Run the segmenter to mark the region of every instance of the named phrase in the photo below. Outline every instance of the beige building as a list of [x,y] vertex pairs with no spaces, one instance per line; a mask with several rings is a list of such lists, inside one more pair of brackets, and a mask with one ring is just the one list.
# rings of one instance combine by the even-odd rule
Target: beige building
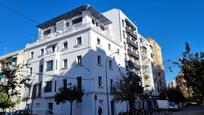
[[[0,57],[0,63],[1,61],[0,66],[1,69],[3,67],[5,63],[8,63],[14,66],[20,66],[19,69],[20,70],[16,72],[17,80],[20,81],[23,77],[23,68],[20,68],[25,64],[24,59],[24,50],[19,50],[14,52],[1,56]],[[3,78],[3,76],[0,76],[0,82],[4,84],[5,82],[6,84],[6,79]],[[23,95],[22,91],[24,91],[19,87],[18,86],[16,90],[17,90],[22,93],[20,94]],[[16,109],[18,109],[20,106],[20,104],[17,104],[15,108]],[[15,97],[13,97],[14,99],[15,101]]]
[[163,64],[162,53],[160,45],[153,39],[149,37],[147,38],[148,42],[149,40],[150,46],[152,49],[152,54],[154,55],[152,55],[154,62],[155,65],[161,69],[164,70]]
[[158,90],[161,90],[166,87],[165,76],[163,63],[162,54],[161,48],[159,44],[153,39],[151,37],[147,37],[147,39],[150,45],[151,50],[152,48],[152,52],[151,56],[153,59],[154,72],[155,78],[157,82],[156,85],[161,88]]

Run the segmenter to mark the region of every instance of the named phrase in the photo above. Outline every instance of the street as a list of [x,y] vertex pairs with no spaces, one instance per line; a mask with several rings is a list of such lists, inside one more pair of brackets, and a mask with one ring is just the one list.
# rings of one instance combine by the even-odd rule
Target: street
[[177,112],[174,112],[168,115],[204,115],[204,105],[193,105],[191,106],[186,107],[182,110]]

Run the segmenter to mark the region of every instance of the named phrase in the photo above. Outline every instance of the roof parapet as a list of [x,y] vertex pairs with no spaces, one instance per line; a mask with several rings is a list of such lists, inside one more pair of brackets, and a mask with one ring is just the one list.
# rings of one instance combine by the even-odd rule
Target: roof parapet
[[101,13],[93,8],[92,6],[88,5],[83,5],[79,7],[68,12],[56,17],[45,22],[38,25],[36,26],[39,28],[44,29],[50,26],[52,26],[56,24],[56,22],[63,20],[65,20],[81,14],[85,11],[89,11],[93,17],[97,19],[105,25],[111,24],[112,22]]

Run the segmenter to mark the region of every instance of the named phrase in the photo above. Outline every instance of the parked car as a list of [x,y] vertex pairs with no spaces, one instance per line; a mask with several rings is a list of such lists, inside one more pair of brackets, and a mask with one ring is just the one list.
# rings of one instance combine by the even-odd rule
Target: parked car
[[168,109],[171,110],[179,110],[179,105],[174,102],[169,102],[168,106],[169,104]]

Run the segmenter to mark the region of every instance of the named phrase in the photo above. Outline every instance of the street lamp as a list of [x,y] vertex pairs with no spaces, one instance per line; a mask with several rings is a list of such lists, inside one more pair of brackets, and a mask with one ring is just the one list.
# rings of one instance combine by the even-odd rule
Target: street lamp
[[106,115],[110,115],[109,105],[109,101],[108,88],[108,80],[107,76],[108,76],[107,68],[107,64],[108,60],[112,57],[111,56],[117,53],[118,53],[120,52],[115,52],[111,54],[107,57],[105,64],[105,71],[106,85],[106,94],[107,102],[108,114]]
[[97,115],[96,108],[97,95],[95,93],[94,97],[95,103],[95,115]]

